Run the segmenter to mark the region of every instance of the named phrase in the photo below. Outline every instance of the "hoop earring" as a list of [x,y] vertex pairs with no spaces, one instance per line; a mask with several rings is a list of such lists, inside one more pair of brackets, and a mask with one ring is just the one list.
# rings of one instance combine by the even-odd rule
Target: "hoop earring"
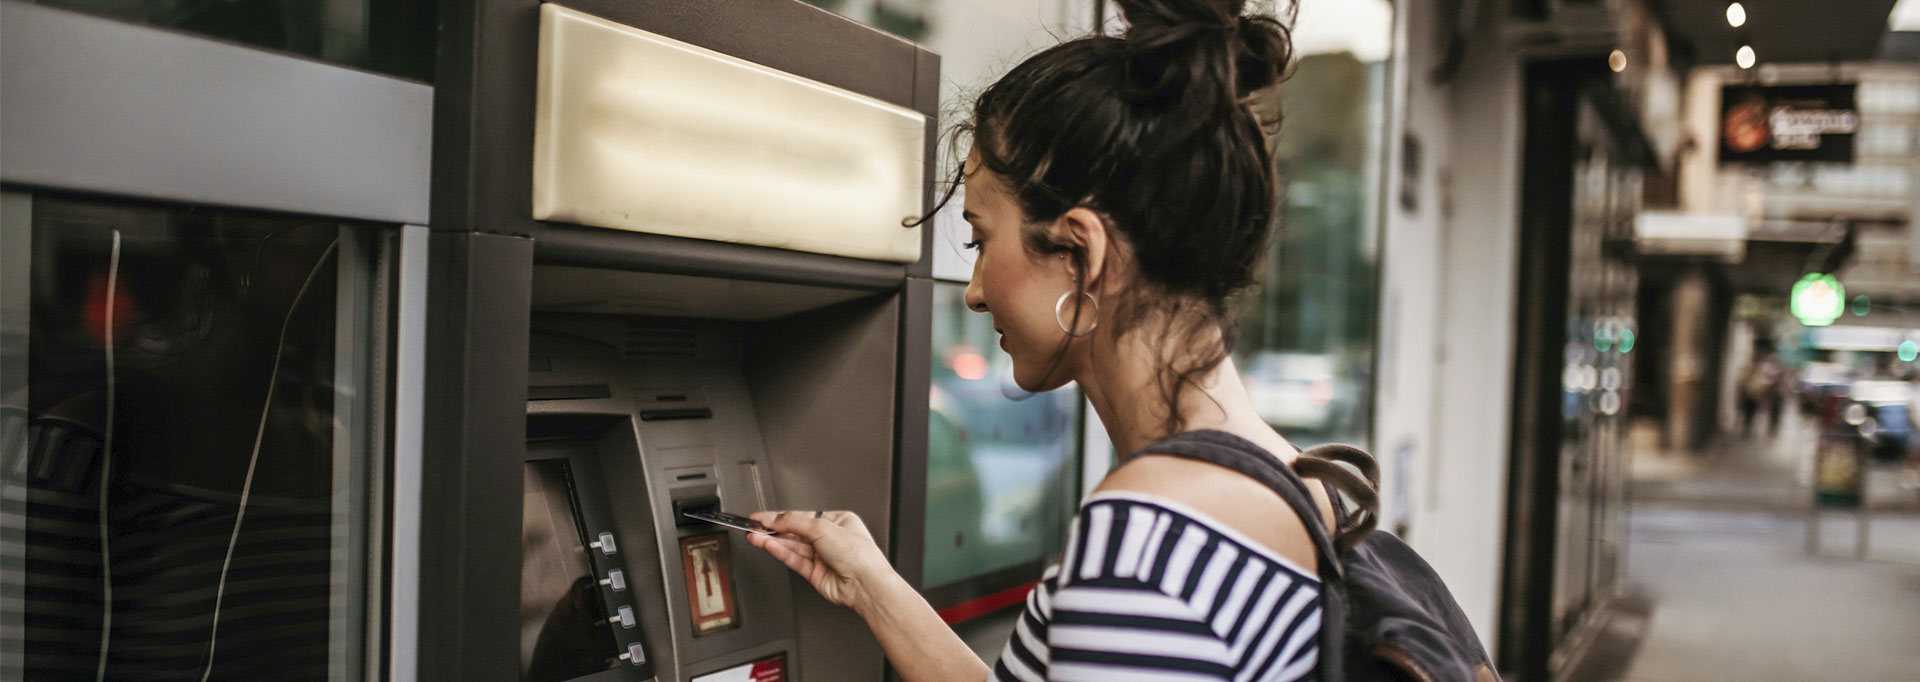
[[1097,299],[1090,293],[1082,292],[1080,295],[1085,297],[1092,305],[1092,322],[1086,329],[1077,332],[1069,327],[1069,322],[1063,317],[1065,304],[1075,293],[1070,291],[1064,293],[1056,302],[1055,311],[1056,321],[1059,326],[1068,336],[1077,338],[1085,336],[1097,328],[1099,320],[1099,305]]

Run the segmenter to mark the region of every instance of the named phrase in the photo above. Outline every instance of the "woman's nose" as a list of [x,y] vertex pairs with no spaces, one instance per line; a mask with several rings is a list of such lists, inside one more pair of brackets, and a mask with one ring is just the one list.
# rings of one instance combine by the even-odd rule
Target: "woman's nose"
[[983,289],[977,276],[969,281],[964,293],[964,302],[969,309],[975,312],[983,313],[988,311]]

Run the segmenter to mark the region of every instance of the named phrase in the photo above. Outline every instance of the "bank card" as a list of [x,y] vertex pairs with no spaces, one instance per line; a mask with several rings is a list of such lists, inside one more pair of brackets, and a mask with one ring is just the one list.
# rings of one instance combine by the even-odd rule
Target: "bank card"
[[772,535],[776,533],[755,520],[747,517],[719,511],[683,511],[683,516],[752,533]]

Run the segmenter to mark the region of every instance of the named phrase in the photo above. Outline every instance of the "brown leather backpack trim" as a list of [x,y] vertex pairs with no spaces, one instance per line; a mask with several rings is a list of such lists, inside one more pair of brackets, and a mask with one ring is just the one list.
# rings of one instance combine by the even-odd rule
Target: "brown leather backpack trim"
[[1434,678],[1419,661],[1403,650],[1389,643],[1381,643],[1374,650],[1375,655],[1391,664],[1405,674],[1409,678],[1418,682],[1433,682]]

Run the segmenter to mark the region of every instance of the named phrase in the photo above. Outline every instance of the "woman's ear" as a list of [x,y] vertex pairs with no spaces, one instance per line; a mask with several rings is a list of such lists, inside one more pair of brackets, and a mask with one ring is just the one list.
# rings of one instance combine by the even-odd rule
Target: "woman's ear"
[[1109,270],[1108,252],[1111,241],[1106,222],[1097,212],[1085,207],[1075,207],[1067,211],[1056,221],[1055,228],[1060,241],[1082,254],[1085,271],[1070,273],[1083,281],[1089,291],[1098,290],[1102,283],[1101,278]]

